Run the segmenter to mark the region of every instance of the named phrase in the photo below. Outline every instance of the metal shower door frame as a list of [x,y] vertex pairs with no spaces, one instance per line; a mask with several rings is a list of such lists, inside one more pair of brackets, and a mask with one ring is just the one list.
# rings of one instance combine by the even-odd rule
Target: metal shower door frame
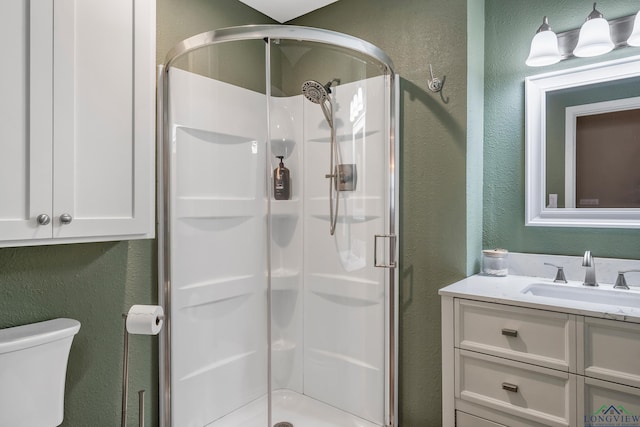
[[398,422],[398,369],[397,365],[398,343],[398,290],[399,226],[398,222],[399,190],[397,186],[399,178],[399,76],[395,73],[392,61],[385,52],[367,41],[342,33],[317,28],[283,25],[249,25],[214,30],[193,36],[180,42],[168,52],[164,65],[158,66],[157,103],[157,165],[159,173],[157,191],[158,211],[158,299],[165,312],[165,325],[159,337],[159,427],[171,426],[171,286],[171,266],[167,260],[171,259],[168,201],[170,197],[169,163],[170,137],[168,110],[169,71],[176,60],[189,52],[208,46],[231,41],[284,39],[322,43],[348,49],[366,55],[379,63],[389,80],[389,175],[388,192],[389,208],[386,235],[390,237],[388,251],[389,259],[383,267],[387,269],[388,294],[386,311],[388,316],[386,328],[388,339],[386,345],[386,390],[385,427],[396,427]]

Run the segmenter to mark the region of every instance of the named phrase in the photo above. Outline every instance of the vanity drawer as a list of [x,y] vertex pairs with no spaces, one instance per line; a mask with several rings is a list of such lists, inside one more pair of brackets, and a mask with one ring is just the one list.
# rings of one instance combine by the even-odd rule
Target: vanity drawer
[[633,386],[640,387],[640,324],[587,317],[584,317],[584,322],[579,324],[579,336],[584,342],[578,342],[579,348],[584,348],[584,357],[578,359],[578,372],[586,376]]
[[498,424],[488,420],[481,418],[459,411],[456,411],[456,427],[507,427],[502,424]]
[[462,349],[470,350],[560,370],[575,372],[576,364],[576,321],[574,315],[460,299],[455,299],[455,346]]
[[456,398],[548,426],[565,427],[575,425],[575,410],[576,376],[569,373],[463,350],[456,349],[455,392]]

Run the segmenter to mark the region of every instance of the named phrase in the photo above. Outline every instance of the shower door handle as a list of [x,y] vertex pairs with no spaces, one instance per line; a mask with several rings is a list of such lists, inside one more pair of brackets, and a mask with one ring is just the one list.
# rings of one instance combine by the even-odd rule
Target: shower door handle
[[[396,243],[396,234],[385,234],[383,235],[374,235],[374,267],[385,268],[396,268],[397,264],[395,255],[396,251],[395,249]],[[378,264],[378,239],[383,238],[390,240],[389,251],[389,262],[385,264]]]

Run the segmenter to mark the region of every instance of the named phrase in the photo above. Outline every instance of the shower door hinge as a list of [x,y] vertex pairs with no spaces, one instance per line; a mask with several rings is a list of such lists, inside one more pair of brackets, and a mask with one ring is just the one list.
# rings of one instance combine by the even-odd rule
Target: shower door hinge
[[[385,234],[383,235],[374,235],[374,267],[385,268],[397,268],[396,255],[396,234]],[[390,243],[388,247],[388,256],[389,258],[387,263],[378,264],[378,239],[381,238],[389,239]],[[384,252],[387,253],[387,251]]]

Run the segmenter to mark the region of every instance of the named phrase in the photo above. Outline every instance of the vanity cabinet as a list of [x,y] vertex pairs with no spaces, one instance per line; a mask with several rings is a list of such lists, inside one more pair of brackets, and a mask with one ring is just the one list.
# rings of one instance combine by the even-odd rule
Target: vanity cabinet
[[0,164],[0,246],[14,246],[146,238],[154,237],[155,145],[154,141],[155,37],[155,0],[7,0],[0,5],[0,35],[8,42],[4,55],[7,60],[0,72],[0,121],[3,131],[2,152]]
[[529,426],[582,427],[586,425],[598,425],[599,416],[637,416],[636,422],[640,425],[640,324],[548,310],[446,296],[442,296],[443,381],[443,426],[501,426],[520,427]]

